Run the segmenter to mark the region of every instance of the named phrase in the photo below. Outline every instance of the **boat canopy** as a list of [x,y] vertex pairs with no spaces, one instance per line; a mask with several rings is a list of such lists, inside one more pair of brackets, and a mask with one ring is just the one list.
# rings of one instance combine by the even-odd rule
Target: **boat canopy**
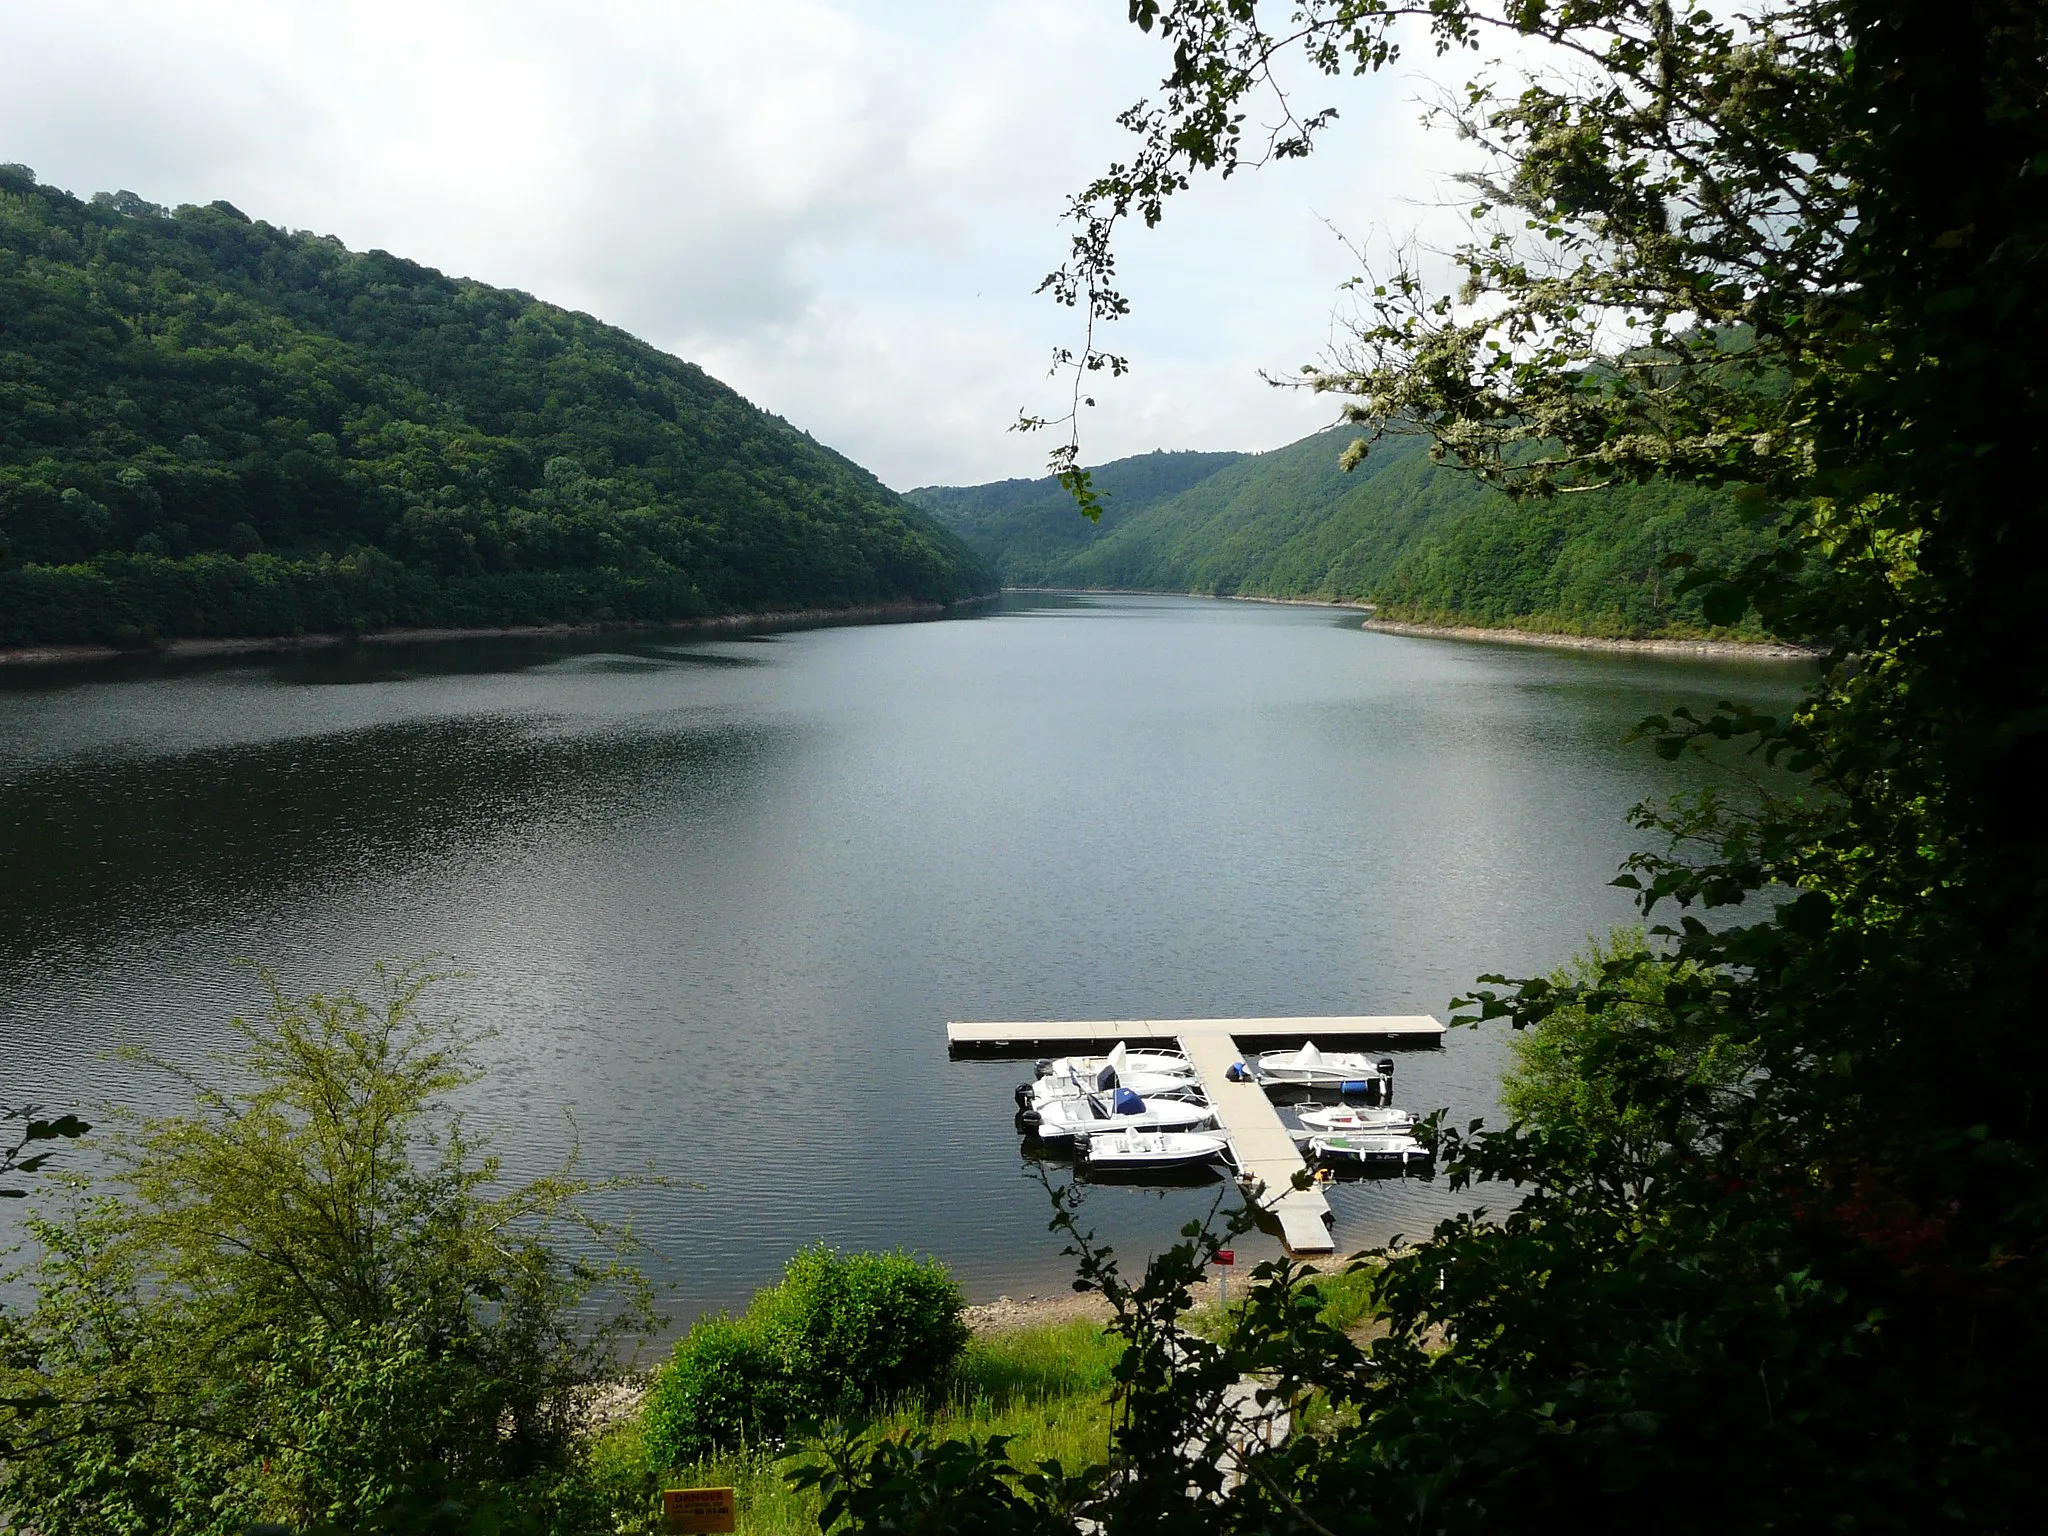
[[1114,1103],[1114,1113],[1118,1115],[1136,1115],[1145,1112],[1145,1102],[1134,1090],[1119,1087],[1115,1090]]

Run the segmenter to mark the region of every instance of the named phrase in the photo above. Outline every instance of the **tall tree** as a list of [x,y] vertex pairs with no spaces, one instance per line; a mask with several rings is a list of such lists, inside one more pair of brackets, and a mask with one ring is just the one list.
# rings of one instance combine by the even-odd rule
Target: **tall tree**
[[[1383,69],[1419,38],[1450,54],[1507,41],[1495,65],[1443,110],[1489,157],[1467,181],[1475,226],[1448,291],[1411,266],[1365,281],[1353,355],[1309,380],[1345,398],[1364,453],[1387,430],[1424,432],[1439,455],[1524,496],[1657,476],[1733,488],[1773,539],[1737,569],[1673,563],[1723,622],[1755,607],[1772,630],[1827,646],[1825,678],[1783,719],[1730,708],[1645,722],[1660,751],[1742,743],[1803,777],[1800,792],[1741,807],[1709,793],[1637,817],[1658,839],[1628,870],[1657,939],[1555,980],[1486,981],[1468,1016],[1570,1021],[1569,1068],[1598,1077],[1597,1114],[1441,1133],[1457,1186],[1513,1185],[1512,1213],[1454,1220],[1378,1269],[1387,1332],[1365,1366],[1302,1321],[1299,1275],[1276,1267],[1223,1356],[1335,1408],[1221,1498],[1155,1434],[1202,1395],[1170,1368],[1126,1383],[1131,1423],[1104,1515],[1131,1528],[1268,1530],[1769,1529],[2040,1529],[2045,1278],[2042,974],[2048,918],[2048,763],[2048,595],[2040,359],[2048,348],[2048,12],[2031,0],[1800,0],[1727,11],[1668,1],[1130,0],[1131,19],[1173,49],[1161,94],[1124,114],[1139,148],[1077,197],[1074,256],[1049,285],[1092,322],[1075,379],[1122,369],[1092,328],[1123,311],[1112,254],[1121,221],[1156,222],[1194,176],[1310,153],[1335,111],[1307,93]],[[1214,1239],[1194,1236],[1123,1309],[1140,1360],[1182,1359],[1149,1343],[1179,1325],[1147,1299],[1185,1281]],[[1708,1054],[1744,1065],[1739,1075],[1670,1070]]]

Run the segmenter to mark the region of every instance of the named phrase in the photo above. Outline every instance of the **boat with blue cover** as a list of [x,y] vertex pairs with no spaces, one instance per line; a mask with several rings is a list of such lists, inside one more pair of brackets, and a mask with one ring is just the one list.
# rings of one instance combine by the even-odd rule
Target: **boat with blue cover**
[[1297,1049],[1268,1051],[1257,1056],[1252,1064],[1252,1074],[1260,1083],[1301,1087],[1330,1087],[1342,1093],[1357,1093],[1382,1102],[1391,1098],[1393,1066],[1392,1058],[1375,1058],[1359,1052],[1323,1052],[1312,1040]]
[[1144,1097],[1128,1088],[1119,1087],[1107,1092],[1090,1092],[1073,1099],[1050,1100],[1038,1112],[1034,1131],[1041,1140],[1063,1139],[1120,1130],[1145,1131],[1191,1131],[1214,1125],[1214,1113],[1208,1104],[1187,1098]]

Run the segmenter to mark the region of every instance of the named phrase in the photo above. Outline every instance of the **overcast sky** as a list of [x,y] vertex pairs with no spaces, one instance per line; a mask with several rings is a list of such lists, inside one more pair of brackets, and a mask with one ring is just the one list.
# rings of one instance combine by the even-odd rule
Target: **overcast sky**
[[[667,4],[226,0],[0,0],[0,155],[79,195],[125,187],[162,204],[228,199],[255,218],[325,233],[590,312],[695,362],[903,488],[1041,473],[1048,441],[1007,432],[1021,408],[1052,413],[1061,397],[1045,373],[1054,346],[1079,342],[1074,317],[1031,291],[1063,254],[1062,199],[1129,146],[1113,115],[1156,85],[1165,54],[1125,21],[1126,0],[674,0]],[[1442,229],[1433,205],[1454,146],[1418,126],[1428,53],[1383,78],[1313,91],[1341,103],[1345,117],[1315,159],[1200,188],[1156,231],[1126,235],[1123,279],[1137,312],[1109,338],[1137,371],[1103,391],[1083,435],[1091,462],[1156,448],[1274,448],[1334,419],[1332,403],[1260,382],[1322,353],[1349,260],[1329,226],[1368,241]]]

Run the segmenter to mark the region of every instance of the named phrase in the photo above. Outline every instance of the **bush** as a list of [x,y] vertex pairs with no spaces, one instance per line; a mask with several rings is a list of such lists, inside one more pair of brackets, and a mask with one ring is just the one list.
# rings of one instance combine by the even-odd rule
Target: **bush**
[[[407,1529],[439,1509],[560,1535],[610,1528],[585,1469],[577,1393],[613,1371],[613,1343],[648,1326],[644,1280],[588,1246],[608,1230],[578,1208],[582,1197],[615,1182],[586,1183],[567,1172],[506,1189],[494,1161],[463,1137],[447,1098],[477,1076],[473,1033],[423,1011],[430,973],[380,969],[376,994],[274,995],[266,1019],[232,1021],[239,1048],[222,1083],[183,1070],[196,1095],[191,1110],[107,1139],[99,1178],[67,1180],[71,1203],[37,1210],[27,1225],[39,1247],[33,1307],[0,1313],[0,1528],[86,1536],[229,1536],[265,1522],[307,1530]],[[616,1311],[592,1293],[614,1288]]]
[[755,1301],[773,1347],[791,1363],[820,1410],[829,1411],[884,1401],[934,1381],[950,1367],[968,1341],[961,1292],[942,1266],[898,1252],[840,1255],[821,1246],[803,1250],[789,1260],[783,1281]]
[[804,1420],[864,1410],[938,1382],[956,1362],[968,1339],[960,1290],[942,1265],[899,1252],[844,1255],[818,1245],[790,1258],[782,1282],[757,1294],[744,1317],[716,1316],[700,1320],[680,1342],[649,1396],[643,1425],[650,1460],[669,1466],[745,1442],[779,1439]]
[[785,1372],[762,1344],[750,1321],[721,1314],[700,1320],[678,1344],[670,1361],[660,1372],[644,1410],[643,1429],[651,1463],[670,1467],[721,1446],[736,1446],[751,1438],[780,1433],[793,1416],[787,1397]]

